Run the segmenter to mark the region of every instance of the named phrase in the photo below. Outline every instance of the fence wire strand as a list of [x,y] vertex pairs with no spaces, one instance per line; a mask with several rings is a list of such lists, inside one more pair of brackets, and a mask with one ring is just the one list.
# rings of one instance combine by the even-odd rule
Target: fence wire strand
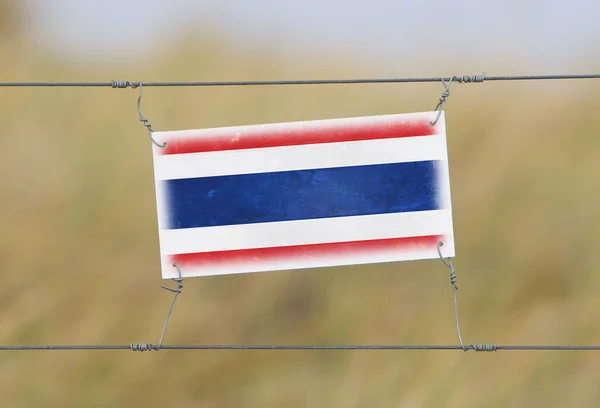
[[66,350],[70,351],[79,350],[120,350],[145,351],[174,350],[287,350],[291,351],[312,350],[418,350],[474,351],[481,352],[510,351],[600,351],[600,345],[480,345],[471,345],[463,347],[459,345],[162,345],[144,344],[131,344],[127,345],[30,345],[0,346],[0,351],[23,351]]
[[336,84],[364,84],[409,83],[447,82],[452,81],[462,83],[477,83],[491,81],[511,81],[544,80],[587,79],[600,79],[600,74],[561,74],[539,75],[516,75],[488,76],[484,75],[437,77],[421,77],[373,78],[338,79],[270,80],[228,81],[175,81],[153,82],[129,81],[91,82],[0,82],[0,87],[89,87],[136,88],[141,85],[145,87],[202,87],[225,86],[257,86],[280,85],[313,85]]

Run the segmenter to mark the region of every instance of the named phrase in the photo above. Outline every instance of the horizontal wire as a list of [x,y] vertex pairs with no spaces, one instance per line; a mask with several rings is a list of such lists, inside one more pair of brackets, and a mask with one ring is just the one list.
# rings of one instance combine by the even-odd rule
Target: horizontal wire
[[334,84],[365,84],[388,83],[419,83],[451,81],[462,83],[468,83],[490,81],[508,81],[541,80],[584,79],[600,79],[600,74],[561,74],[557,75],[541,75],[489,76],[480,75],[468,76],[436,77],[406,78],[378,78],[344,79],[304,80],[274,80],[240,81],[173,81],[159,82],[127,81],[93,82],[0,82],[0,87],[101,87],[124,88],[130,87],[135,88],[141,85],[145,87],[200,87],[223,86],[255,86],[278,85],[311,85]]
[[44,350],[122,350],[145,351],[172,350],[455,350],[466,351],[470,350],[490,352],[494,351],[600,351],[600,345],[591,345],[587,346],[579,345],[499,345],[491,344],[469,345],[462,346],[458,345],[162,345],[144,344],[132,344],[128,345],[62,345],[0,346],[0,351],[21,351]]

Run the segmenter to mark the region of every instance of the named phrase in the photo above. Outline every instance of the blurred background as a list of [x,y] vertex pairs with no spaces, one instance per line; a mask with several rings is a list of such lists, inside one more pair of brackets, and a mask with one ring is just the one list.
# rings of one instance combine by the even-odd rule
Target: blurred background
[[[135,81],[313,79],[367,77],[589,73],[600,72],[598,3],[590,0],[477,2],[389,1],[350,2],[305,0],[301,2],[156,0],[150,1],[0,0],[0,81]],[[0,288],[0,345],[157,343],[172,293],[162,290],[158,247],[151,145],[136,113],[137,90],[102,88],[1,88],[0,175],[0,261],[3,266]],[[600,344],[599,218],[600,81],[568,81],[456,83],[445,106],[452,188],[462,334],[466,343],[533,344]],[[0,352],[0,399],[5,407],[83,406],[88,407],[281,407],[600,407],[600,355],[590,352],[296,351],[170,351],[135,353],[128,351],[22,352]],[[390,264],[189,279],[177,302],[164,340],[166,344],[457,344],[448,269],[438,260]],[[442,84],[388,84],[267,87],[146,88],[142,109],[156,131],[425,111],[433,110],[443,90]]]

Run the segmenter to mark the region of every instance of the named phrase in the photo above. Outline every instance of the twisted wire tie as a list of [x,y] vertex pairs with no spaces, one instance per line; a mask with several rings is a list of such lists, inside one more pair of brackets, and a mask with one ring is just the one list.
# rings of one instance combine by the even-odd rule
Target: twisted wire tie
[[112,88],[115,89],[117,88],[122,89],[130,87],[134,89],[141,85],[140,84],[139,82],[137,83],[130,81],[126,81],[112,80],[111,83]]
[[445,88],[443,92],[435,109],[433,110],[438,111],[446,101],[450,94],[450,86],[454,79],[455,78],[451,78],[449,82],[447,84],[443,81],[442,81]]
[[497,351],[499,346],[496,344],[472,344],[466,348],[465,350],[466,352],[469,348],[477,352],[492,352]]
[[453,288],[454,311],[457,335],[461,347],[463,351],[473,350],[477,352],[490,352],[497,351],[499,346],[496,344],[473,344],[466,346],[464,345],[460,329],[458,308],[457,295],[458,288],[457,281],[456,270],[452,262],[451,258],[447,258],[447,262],[444,258],[441,252],[441,247],[443,246],[443,242],[438,242],[437,248],[439,256],[444,265],[450,269],[450,282]]
[[453,80],[459,83],[480,83],[484,81],[485,79],[485,73],[481,75],[477,75],[469,76],[467,75],[458,77],[454,77]]
[[166,317],[161,333],[159,341],[157,345],[147,344],[142,343],[138,344],[134,343],[129,346],[130,350],[143,352],[146,351],[159,351],[161,347],[163,340],[170,318],[173,308],[178,296],[182,292],[183,284],[183,279],[181,271],[176,262],[171,265],[177,270],[178,274],[178,278],[171,279],[177,283],[177,288],[172,288],[162,285],[160,287],[175,294],[174,295],[167,313]]
[[135,344],[130,344],[130,350],[134,351],[138,351],[142,352],[147,351],[158,351],[158,348],[157,348],[151,344],[146,344],[140,343],[142,344],[137,344],[133,343]]
[[112,80],[111,85],[113,89],[122,89],[130,87],[134,89],[139,87],[140,89],[137,104],[139,119],[142,122],[143,126],[147,128],[148,136],[152,142],[157,146],[162,148],[166,147],[167,143],[160,144],[154,139],[152,134],[154,131],[151,126],[148,119],[144,117],[141,110],[142,88],[143,84],[141,81],[137,82],[127,81]]
[[442,107],[450,95],[450,87],[453,81],[460,83],[482,83],[485,79],[485,73],[481,75],[476,75],[470,76],[466,75],[462,76],[454,76],[450,78],[448,83],[443,79],[441,80],[444,87],[445,88],[434,110],[437,111],[437,115],[434,121],[430,122],[430,125],[433,126],[437,123],[441,115]]

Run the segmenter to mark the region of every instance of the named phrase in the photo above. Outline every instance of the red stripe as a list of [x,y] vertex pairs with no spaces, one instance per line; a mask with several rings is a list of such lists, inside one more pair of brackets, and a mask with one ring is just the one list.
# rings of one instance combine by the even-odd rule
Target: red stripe
[[436,134],[435,128],[430,125],[429,120],[418,120],[390,122],[360,125],[343,123],[318,127],[305,128],[297,127],[284,130],[270,129],[256,131],[245,133],[238,128],[225,135],[221,134],[217,136],[204,136],[200,138],[192,137],[188,139],[166,138],[167,146],[158,150],[158,154],[166,155],[259,148],[355,141],[422,136],[427,136]]
[[271,260],[297,259],[304,257],[314,257],[332,255],[342,255],[355,252],[367,253],[371,251],[379,251],[386,250],[397,251],[410,249],[433,248],[445,237],[440,235],[371,240],[318,244],[248,249],[169,255],[169,263],[175,262],[181,267],[198,265],[209,266],[225,265],[235,263],[254,263]]

